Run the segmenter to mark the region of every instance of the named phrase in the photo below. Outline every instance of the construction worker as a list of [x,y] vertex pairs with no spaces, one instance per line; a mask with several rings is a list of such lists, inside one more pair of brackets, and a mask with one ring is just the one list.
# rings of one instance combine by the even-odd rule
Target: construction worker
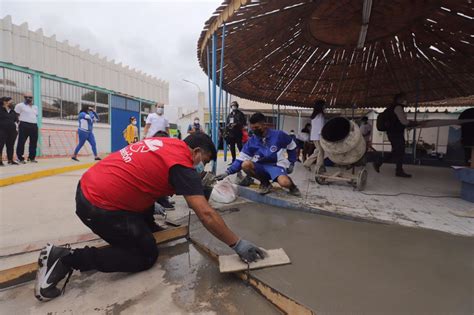
[[56,287],[61,280],[67,277],[64,287],[74,270],[86,271],[95,270],[103,272],[138,272],[151,268],[157,260],[158,250],[152,232],[161,229],[153,220],[153,206],[156,198],[173,194],[183,195],[189,207],[193,209],[205,227],[217,238],[231,247],[245,261],[251,262],[264,257],[263,251],[250,242],[239,237],[228,228],[218,213],[210,207],[204,195],[199,172],[203,171],[205,163],[216,159],[217,153],[211,139],[203,133],[188,136],[184,141],[173,138],[153,137],[130,145],[110,155],[90,168],[82,177],[77,187],[76,200],[76,213],[83,223],[111,245],[103,248],[89,247],[73,249],[48,244],[40,253],[38,270],[35,287],[35,296],[43,302],[61,295],[61,290]]
[[[258,112],[249,117],[250,127],[254,134],[248,141],[243,148],[239,156],[226,171],[226,172],[217,176],[216,179],[220,180],[231,174],[235,174],[242,169],[248,176],[258,179],[260,183],[259,193],[263,195],[270,193],[272,186],[270,181],[274,181],[278,182],[280,186],[289,189],[289,193],[296,196],[301,196],[300,191],[289,176],[293,171],[296,160],[296,151],[297,145],[289,135],[282,131],[268,128],[265,123],[265,117],[262,113]],[[285,157],[285,151],[287,152],[288,158]]]

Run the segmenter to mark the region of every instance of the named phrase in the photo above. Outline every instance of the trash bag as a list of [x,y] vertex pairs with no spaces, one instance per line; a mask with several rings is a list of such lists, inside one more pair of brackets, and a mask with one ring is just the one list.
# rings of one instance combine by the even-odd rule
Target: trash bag
[[237,187],[233,184],[231,182],[229,178],[225,178],[225,179],[218,182],[214,185],[211,195],[211,199],[216,202],[228,204],[234,202],[237,198],[238,194],[237,193]]

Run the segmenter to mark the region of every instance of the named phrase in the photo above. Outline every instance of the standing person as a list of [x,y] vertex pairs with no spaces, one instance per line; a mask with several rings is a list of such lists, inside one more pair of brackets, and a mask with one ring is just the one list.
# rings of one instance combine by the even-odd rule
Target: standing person
[[393,104],[387,107],[387,118],[386,122],[387,136],[391,144],[391,152],[384,155],[384,158],[374,162],[373,165],[376,172],[380,172],[380,168],[384,162],[392,161],[396,163],[396,169],[395,176],[399,177],[408,178],[412,177],[412,175],[405,173],[403,169],[403,159],[405,152],[405,143],[404,132],[407,126],[414,126],[414,122],[410,122],[407,118],[404,108],[407,104],[407,101],[405,93],[400,93],[395,95]]
[[[301,196],[301,193],[288,174],[293,172],[296,159],[296,144],[290,136],[281,130],[276,130],[268,128],[265,123],[265,117],[262,113],[258,112],[250,116],[250,126],[254,134],[245,145],[238,158],[227,168],[226,172],[217,176],[216,179],[220,180],[229,175],[237,173],[242,169],[248,176],[258,179],[260,183],[259,193],[263,195],[271,192],[272,186],[271,181],[277,182],[280,186],[288,189],[290,194],[296,196]],[[288,158],[284,157],[287,152]]]
[[3,147],[6,146],[8,164],[13,165],[18,165],[18,163],[13,160],[14,143],[17,135],[16,124],[18,117],[16,113],[13,108],[13,102],[11,97],[2,97],[0,100],[0,159],[0,166],[4,166],[2,159],[3,153]]
[[78,116],[78,124],[79,122],[78,132],[79,142],[77,146],[74,151],[74,154],[71,159],[76,161],[80,161],[77,157],[78,153],[85,143],[87,141],[88,141],[92,149],[94,156],[94,160],[100,160],[102,159],[98,156],[95,137],[93,133],[93,124],[100,120],[97,114],[92,107],[88,107],[88,109],[82,108]]
[[301,153],[302,145],[303,142],[299,139],[298,139],[297,135],[296,135],[294,130],[290,130],[289,136],[290,134],[290,136],[296,144],[297,146],[296,150],[297,162],[301,162],[300,157]]
[[310,139],[313,143],[315,147],[313,154],[305,161],[304,166],[309,169],[316,162],[315,172],[320,173],[325,171],[324,166],[324,151],[320,143],[321,131],[323,127],[325,122],[324,109],[326,104],[324,100],[317,100],[313,107],[313,111],[311,115],[311,128]]
[[200,126],[200,121],[198,117],[195,117],[194,120],[193,124],[190,124],[188,127],[188,134],[193,134],[197,133],[204,132],[204,131],[201,125]]
[[159,132],[163,136],[169,136],[169,129],[170,125],[168,120],[164,116],[164,105],[157,103],[156,106],[156,112],[148,115],[146,120],[146,124],[144,130],[144,138],[150,138],[154,136]]
[[371,148],[372,130],[372,125],[368,123],[368,118],[369,117],[365,116],[361,118],[361,120],[360,131],[366,143],[366,151],[367,151]]
[[[464,153],[465,165],[469,166],[473,162],[469,163],[472,158],[472,149],[474,146],[474,122],[469,123],[461,124],[461,143],[464,149]],[[464,110],[457,119],[474,119],[474,107]]]
[[193,209],[205,228],[221,241],[233,249],[243,261],[252,262],[264,258],[264,251],[252,243],[241,238],[228,227],[217,212],[207,202],[198,172],[203,169],[205,164],[217,158],[217,153],[211,139],[202,132],[188,137],[183,141],[173,138],[150,138],[131,145],[111,154],[88,170],[78,182],[76,196],[76,213],[83,223],[110,245],[102,248],[88,247],[72,249],[48,244],[41,252],[38,262],[39,266],[35,286],[35,297],[41,301],[47,301],[59,296],[62,291],[56,287],[60,281],[67,277],[66,282],[74,270],[86,271],[95,270],[102,272],[120,272],[135,273],[149,269],[156,263],[159,253],[153,233],[161,228],[154,222],[152,211],[155,199],[174,193],[183,195],[189,207]]
[[139,138],[138,131],[137,122],[136,118],[132,116],[129,120],[129,124],[125,130],[123,131],[123,135],[125,140],[129,145],[133,143],[138,142]]
[[312,154],[315,148],[313,143],[310,140],[311,127],[311,123],[307,123],[303,129],[301,131],[299,135],[299,139],[304,142],[303,143],[303,153],[302,151],[303,156],[302,158],[304,163],[306,161],[308,157]]
[[29,152],[28,161],[32,163],[37,163],[36,159],[36,153],[38,137],[38,127],[37,122],[38,110],[37,106],[33,104],[33,99],[32,94],[28,92],[24,94],[24,102],[20,103],[15,106],[15,111],[19,116],[19,133],[16,153],[18,159],[20,163],[25,164],[24,154],[24,150],[25,144],[29,137]]
[[243,146],[242,141],[243,133],[242,135],[242,130],[246,123],[246,119],[244,114],[239,110],[239,106],[238,102],[234,101],[231,104],[231,112],[228,116],[226,121],[227,125],[226,132],[226,140],[230,148],[232,159],[232,164],[236,159],[236,150],[235,145],[241,152]]

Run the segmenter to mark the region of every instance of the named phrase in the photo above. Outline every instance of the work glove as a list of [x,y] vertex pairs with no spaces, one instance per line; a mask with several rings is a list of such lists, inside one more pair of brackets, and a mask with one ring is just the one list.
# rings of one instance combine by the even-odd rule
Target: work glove
[[230,175],[226,172],[221,174],[220,174],[215,177],[215,180],[218,181],[222,180],[228,176]]
[[290,164],[290,165],[287,170],[287,173],[290,174],[294,171],[294,164]]
[[265,255],[265,252],[250,242],[243,239],[239,239],[239,241],[232,247],[231,248],[238,254],[242,261],[243,261],[247,263],[253,262],[259,259],[264,259]]

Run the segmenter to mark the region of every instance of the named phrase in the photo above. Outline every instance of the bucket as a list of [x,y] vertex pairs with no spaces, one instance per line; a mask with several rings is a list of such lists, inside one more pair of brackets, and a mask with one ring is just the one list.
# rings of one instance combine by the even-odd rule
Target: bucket
[[321,131],[321,137],[320,142],[322,147],[328,156],[335,164],[342,165],[348,165],[353,164],[360,160],[364,156],[366,149],[366,144],[360,132],[358,125],[354,123],[355,122],[342,117],[337,117],[329,120],[323,127]]

